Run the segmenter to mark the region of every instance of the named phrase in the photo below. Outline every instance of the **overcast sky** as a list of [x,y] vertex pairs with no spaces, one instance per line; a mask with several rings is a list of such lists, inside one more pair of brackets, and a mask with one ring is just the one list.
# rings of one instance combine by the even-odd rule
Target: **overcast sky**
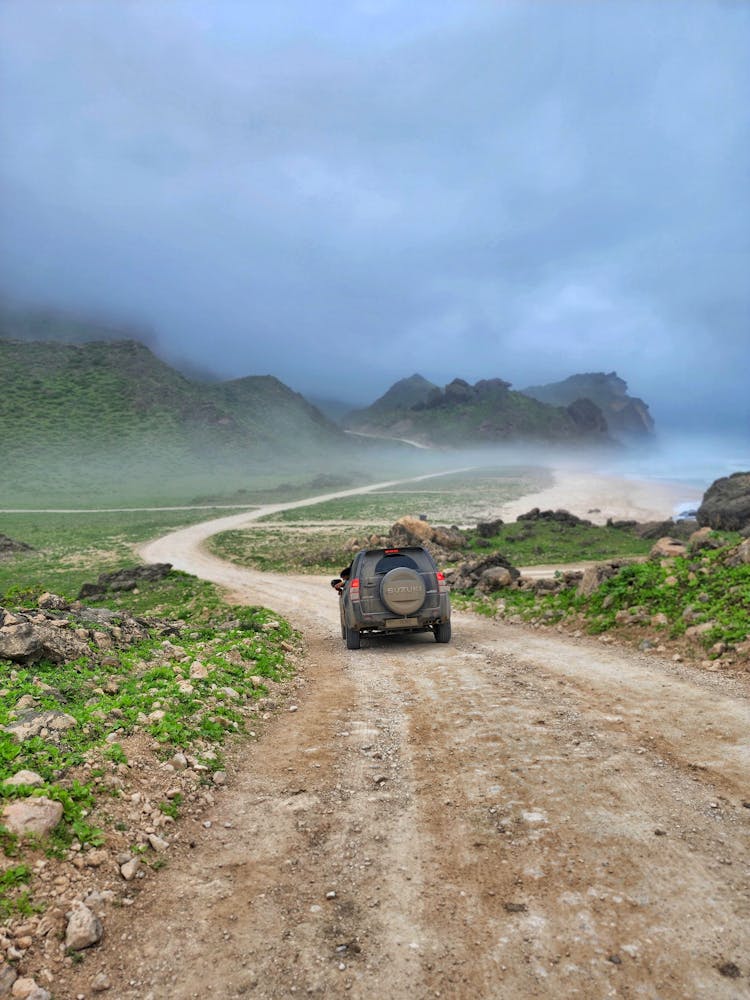
[[750,337],[748,246],[750,230],[750,3],[706,0],[547,0],[428,0],[0,0],[0,292],[7,300],[88,311],[155,330],[163,355],[183,357],[224,377],[273,373],[298,390],[369,403],[396,379],[417,371],[437,382],[499,376],[519,387],[583,371],[616,369],[659,416],[699,414],[748,420]]

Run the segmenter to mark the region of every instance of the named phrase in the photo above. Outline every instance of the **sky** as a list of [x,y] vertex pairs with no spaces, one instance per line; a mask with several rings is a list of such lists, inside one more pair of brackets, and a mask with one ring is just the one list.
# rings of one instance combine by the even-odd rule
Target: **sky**
[[68,309],[145,329],[164,355],[225,378],[272,373],[300,392],[367,405],[396,380],[417,372],[436,382],[501,377],[519,388],[584,371],[617,371],[662,421],[748,427],[750,352],[750,3],[730,0],[452,0],[0,0],[0,296],[6,303]]

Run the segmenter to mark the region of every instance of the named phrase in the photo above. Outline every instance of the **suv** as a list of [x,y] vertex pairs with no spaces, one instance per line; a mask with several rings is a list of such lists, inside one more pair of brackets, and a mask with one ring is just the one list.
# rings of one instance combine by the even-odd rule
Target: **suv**
[[432,631],[438,643],[448,643],[451,637],[450,600],[444,574],[438,570],[429,552],[420,545],[398,548],[384,548],[363,549],[356,554],[352,562],[350,575],[343,588],[340,604],[342,634],[348,649],[360,649],[361,634],[368,632],[386,634],[405,632]]

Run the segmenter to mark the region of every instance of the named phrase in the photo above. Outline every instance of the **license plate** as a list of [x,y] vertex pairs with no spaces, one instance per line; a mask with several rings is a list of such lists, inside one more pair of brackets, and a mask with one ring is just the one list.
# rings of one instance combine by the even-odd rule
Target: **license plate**
[[398,628],[413,627],[418,625],[418,618],[403,618],[401,619],[393,619],[385,621],[385,628]]

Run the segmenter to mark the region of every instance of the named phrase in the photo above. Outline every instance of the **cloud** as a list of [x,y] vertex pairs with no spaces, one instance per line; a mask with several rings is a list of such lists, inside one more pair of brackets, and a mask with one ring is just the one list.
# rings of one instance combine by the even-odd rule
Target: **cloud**
[[366,401],[414,369],[435,380],[500,376],[522,385],[586,370],[615,368],[666,415],[700,411],[729,420],[747,412],[743,372],[749,363],[747,265],[750,201],[747,193],[750,12],[745,5],[719,2],[502,3],[292,2],[277,7],[202,0],[147,3],[11,0],[0,9],[0,148],[0,291],[11,298],[100,311],[155,328],[165,350],[228,376],[270,371],[299,388]]

